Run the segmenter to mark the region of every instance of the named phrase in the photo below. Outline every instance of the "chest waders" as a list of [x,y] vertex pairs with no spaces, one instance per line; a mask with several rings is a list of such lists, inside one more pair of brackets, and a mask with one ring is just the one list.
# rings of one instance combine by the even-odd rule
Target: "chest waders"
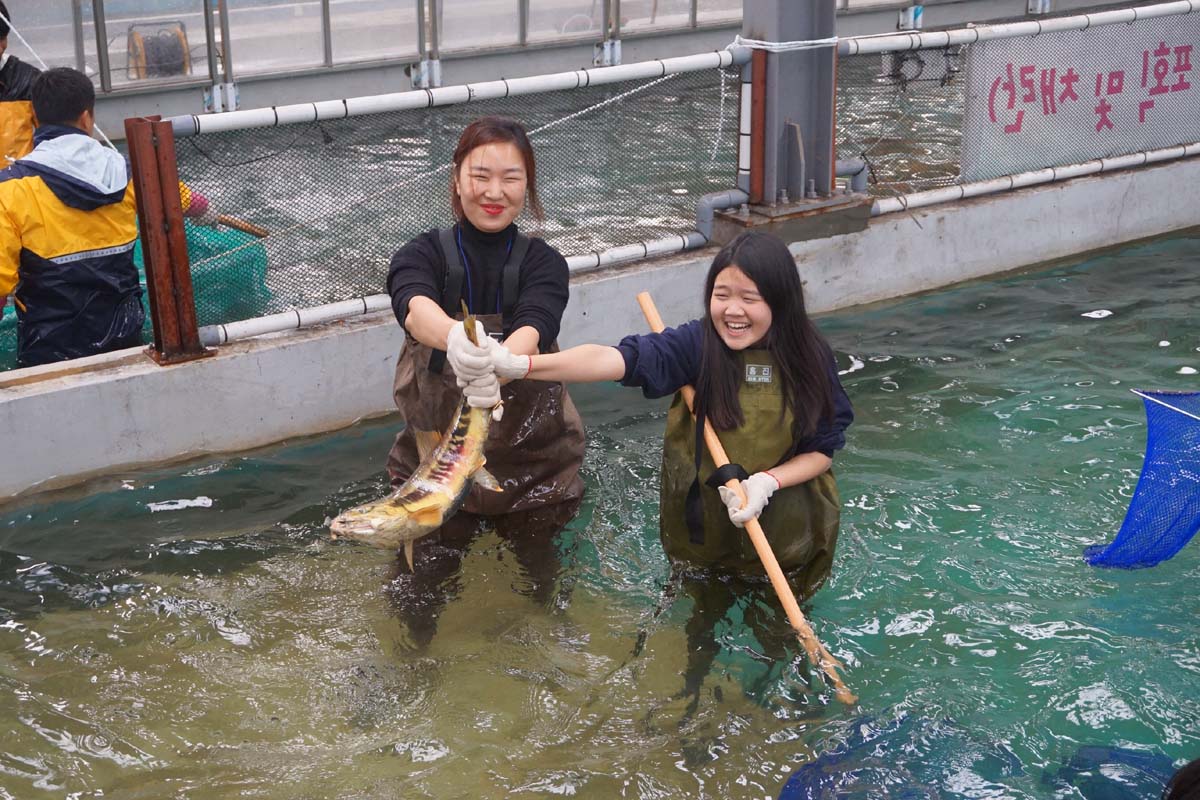
[[[696,478],[696,424],[680,394],[676,395],[669,411],[664,444],[660,490],[661,512],[660,532],[664,549],[672,562],[686,566],[710,567],[741,575],[765,575],[750,538],[729,521],[728,513],[716,489],[704,484],[716,468],[706,448],[701,447],[699,486],[702,529],[694,534],[687,525],[686,498]],[[830,574],[838,535],[840,504],[836,481],[830,470],[802,484],[775,491],[759,520],[779,564],[800,598],[812,596]],[[717,432],[732,463],[739,464],[750,474],[769,469],[787,458],[792,444],[792,414],[779,415],[783,404],[782,390],[772,357],[767,351],[750,350],[741,352],[743,381],[738,396],[746,423],[737,429]]]
[[[501,421],[492,423],[484,449],[488,468],[503,489],[503,494],[472,488],[462,508],[467,512],[483,515],[496,515],[536,508],[579,498],[583,493],[583,483],[578,473],[584,454],[584,433],[581,419],[563,383],[520,379],[500,388],[505,410]],[[401,484],[419,464],[415,431],[444,432],[462,399],[453,371],[445,365],[445,352],[425,346],[408,335],[397,365],[394,386],[394,399],[405,423],[388,456],[387,468],[393,487]],[[518,234],[501,273],[501,314],[475,314],[489,332],[502,331],[506,337],[517,300],[520,266],[528,250],[529,240]],[[466,271],[451,229],[440,230],[440,241],[447,264],[441,306],[448,316],[461,320],[460,297]],[[553,343],[542,351],[553,352],[558,348]]]

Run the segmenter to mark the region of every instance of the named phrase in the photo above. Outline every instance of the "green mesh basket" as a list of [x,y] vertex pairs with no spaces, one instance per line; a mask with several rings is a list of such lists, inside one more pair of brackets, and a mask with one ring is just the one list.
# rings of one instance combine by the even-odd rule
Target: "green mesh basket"
[[[188,226],[187,236],[194,294],[199,325],[219,324],[259,316],[271,298],[266,284],[267,262],[266,250],[258,240],[248,234],[229,228],[214,229]],[[9,301],[0,320],[0,370],[15,369],[17,344],[16,327],[16,312],[13,303]],[[145,278],[140,238],[135,245],[133,257],[145,293]],[[152,338],[151,318],[147,312],[143,338],[148,341]]]

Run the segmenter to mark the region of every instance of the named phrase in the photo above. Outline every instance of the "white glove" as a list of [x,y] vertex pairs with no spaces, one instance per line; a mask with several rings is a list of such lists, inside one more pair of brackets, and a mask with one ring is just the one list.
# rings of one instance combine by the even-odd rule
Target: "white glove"
[[746,497],[746,503],[743,508],[736,492],[724,486],[717,487],[720,497],[725,504],[731,521],[737,528],[743,528],[746,522],[760,515],[774,492],[781,486],[778,481],[770,472],[765,471],[755,473],[745,480],[741,481],[741,487]]
[[484,344],[480,346],[471,343],[466,334],[463,324],[457,322],[450,330],[447,337],[446,359],[450,364],[461,387],[478,379],[494,374],[488,347],[489,338],[482,324],[476,321],[475,326],[477,339]]
[[476,408],[494,408],[499,406],[501,399],[499,383],[495,373],[489,373],[484,376],[465,383],[459,378],[459,384],[469,405]]
[[524,379],[530,371],[532,366],[531,356],[514,354],[501,343],[491,339],[488,344],[488,354],[495,373],[498,377],[508,379]]

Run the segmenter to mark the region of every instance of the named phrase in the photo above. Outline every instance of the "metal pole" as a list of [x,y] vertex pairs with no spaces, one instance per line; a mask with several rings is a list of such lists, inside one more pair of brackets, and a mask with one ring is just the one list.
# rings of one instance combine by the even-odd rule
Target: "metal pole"
[[180,196],[172,124],[153,118],[131,118],[124,121],[137,209],[155,342],[149,353],[160,364],[176,363],[210,355],[201,344],[197,325]]
[[425,0],[416,0],[417,40],[419,60],[423,61],[427,59],[425,28]]
[[84,48],[83,23],[82,12],[80,0],[72,0],[72,9],[74,36],[76,68],[81,72],[85,72],[86,62]]
[[[781,199],[780,190],[785,190],[790,201],[805,199],[810,184],[818,197],[829,197],[832,187],[835,160],[833,131],[836,75],[836,47],[765,54],[766,93],[764,118],[763,203],[770,204]],[[805,2],[790,0],[744,0],[743,37],[780,42],[826,39],[836,35],[836,0],[812,0]]]
[[698,23],[698,0],[691,0],[689,14],[689,26],[692,28],[696,28]]
[[107,94],[112,89],[107,38],[105,21],[104,0],[93,0],[93,19],[97,43],[97,53],[101,90]]
[[232,54],[229,16],[227,0],[218,0],[218,7],[220,18],[223,82],[228,84],[234,82],[233,58]]
[[324,51],[324,65],[330,68],[333,64],[333,56],[331,22],[331,15],[330,0],[321,0],[322,27]]
[[217,63],[216,30],[213,17],[213,12],[211,0],[200,0],[203,8],[203,16],[205,27],[206,46],[208,58],[208,67],[210,84],[214,86],[219,82]]
[[612,24],[612,30],[610,38],[616,40],[621,39],[621,0],[612,0],[613,17]]
[[439,18],[441,0],[430,0],[430,47],[431,59],[435,60],[439,59],[440,43]]
[[521,46],[526,44],[528,40],[529,12],[529,0],[518,0],[519,24],[519,36],[518,41]]

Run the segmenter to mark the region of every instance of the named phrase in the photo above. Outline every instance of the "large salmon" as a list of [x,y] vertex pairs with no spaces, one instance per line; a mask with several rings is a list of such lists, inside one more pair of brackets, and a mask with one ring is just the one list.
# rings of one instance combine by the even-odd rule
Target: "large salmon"
[[[413,473],[401,486],[383,498],[344,512],[330,523],[332,537],[344,537],[383,548],[396,549],[402,547],[411,570],[413,566],[413,542],[443,525],[461,506],[472,485],[476,483],[492,491],[503,491],[495,479],[484,467],[486,461],[483,450],[492,419],[492,409],[471,408],[464,397],[447,431],[439,437],[436,432],[415,431],[420,462]],[[464,313],[464,323],[469,339],[477,345],[474,316]]]

